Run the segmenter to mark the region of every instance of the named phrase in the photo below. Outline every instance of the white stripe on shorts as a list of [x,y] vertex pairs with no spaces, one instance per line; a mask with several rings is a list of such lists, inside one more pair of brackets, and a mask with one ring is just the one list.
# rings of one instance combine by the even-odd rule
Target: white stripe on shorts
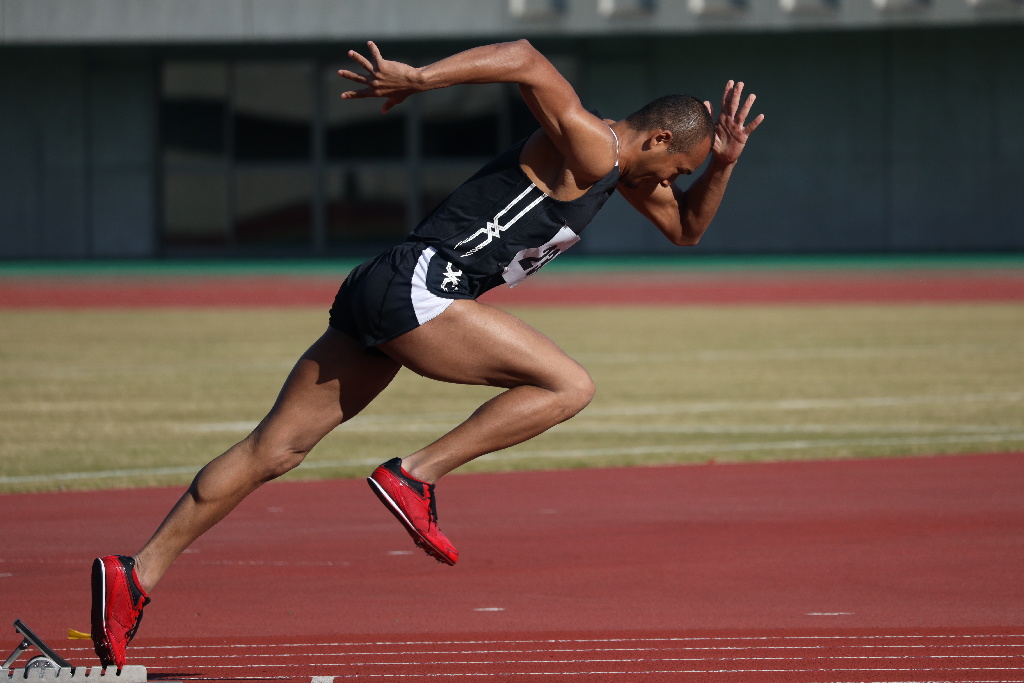
[[433,319],[446,310],[453,300],[439,297],[429,291],[426,284],[428,270],[430,261],[436,253],[434,248],[428,247],[420,254],[414,269],[411,280],[411,299],[417,320],[421,325]]

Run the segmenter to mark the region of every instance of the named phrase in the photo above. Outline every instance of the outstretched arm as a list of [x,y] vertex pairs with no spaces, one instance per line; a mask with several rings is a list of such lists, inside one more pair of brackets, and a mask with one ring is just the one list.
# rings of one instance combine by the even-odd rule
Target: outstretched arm
[[[685,246],[696,245],[709,226],[719,207],[731,175],[750,135],[764,119],[763,113],[746,124],[746,119],[757,97],[751,93],[741,105],[744,83],[730,80],[726,85],[719,114],[716,123],[710,163],[704,172],[687,190],[682,190],[673,183],[655,183],[631,189],[620,185],[619,191],[636,209],[654,223],[674,244]],[[704,102],[710,112],[710,102]]]
[[517,83],[525,102],[565,159],[567,166],[579,174],[600,178],[613,167],[615,150],[610,131],[600,119],[585,110],[573,88],[551,63],[526,40],[473,48],[420,68],[384,59],[375,43],[368,42],[369,58],[353,50],[347,54],[366,71],[366,75],[347,70],[339,70],[339,75],[364,87],[342,93],[343,100],[373,97],[385,99],[381,112],[386,113],[415,93],[462,84],[501,83]]

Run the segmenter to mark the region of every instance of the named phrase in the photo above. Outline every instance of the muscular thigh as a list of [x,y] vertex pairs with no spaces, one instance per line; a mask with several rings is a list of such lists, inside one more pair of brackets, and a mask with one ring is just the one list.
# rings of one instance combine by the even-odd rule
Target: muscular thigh
[[449,382],[507,387],[529,384],[549,388],[563,385],[568,381],[580,378],[590,381],[586,371],[566,354],[550,339],[518,318],[497,308],[472,300],[457,300],[452,303],[443,314],[413,330],[378,347],[403,365],[424,376]]
[[291,371],[282,388],[272,409],[257,430],[261,438],[285,441],[292,448],[306,451],[338,425],[356,415],[386,387],[394,377],[400,366],[388,357],[368,353],[352,338],[329,327],[326,332],[303,354]]

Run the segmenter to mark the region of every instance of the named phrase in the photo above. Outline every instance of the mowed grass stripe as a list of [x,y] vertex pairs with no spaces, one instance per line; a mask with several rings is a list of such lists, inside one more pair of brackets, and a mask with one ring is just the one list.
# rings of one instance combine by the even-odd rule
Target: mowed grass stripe
[[[594,402],[576,418],[521,446],[474,461],[466,471],[799,458],[825,458],[1024,450],[1024,358],[1018,341],[1024,337],[1024,306],[1017,304],[965,304],[961,305],[526,308],[514,311],[551,337],[589,369],[599,389]],[[0,311],[0,492],[179,484],[249,430],[269,409],[291,364],[327,325],[324,312],[306,309],[222,310]],[[411,452],[465,418],[496,390],[441,384],[402,371],[392,386],[358,418],[332,433],[289,478],[365,477],[366,466]]]

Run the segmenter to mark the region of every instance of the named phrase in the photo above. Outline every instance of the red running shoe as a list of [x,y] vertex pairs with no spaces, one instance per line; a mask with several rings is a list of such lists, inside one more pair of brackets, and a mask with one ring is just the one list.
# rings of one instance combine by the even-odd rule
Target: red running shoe
[[94,560],[92,570],[92,595],[91,634],[95,650],[104,668],[113,663],[120,672],[126,661],[126,648],[135,635],[141,621],[143,608],[151,601],[141,586],[136,572],[134,557],[111,555]]
[[417,545],[440,562],[450,565],[457,563],[458,552],[438,527],[434,489],[434,485],[412,478],[402,467],[402,459],[394,458],[378,467],[367,480],[376,495],[404,526]]

